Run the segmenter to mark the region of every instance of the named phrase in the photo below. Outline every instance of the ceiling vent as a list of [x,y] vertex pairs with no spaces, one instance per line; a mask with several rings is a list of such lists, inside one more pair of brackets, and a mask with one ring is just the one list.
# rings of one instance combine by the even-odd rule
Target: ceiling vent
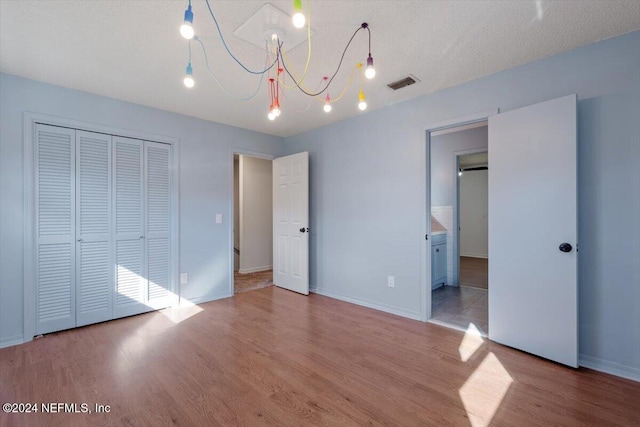
[[420,81],[418,78],[412,75],[409,75],[409,76],[400,80],[391,83],[387,85],[390,88],[395,91],[404,87],[412,85]]

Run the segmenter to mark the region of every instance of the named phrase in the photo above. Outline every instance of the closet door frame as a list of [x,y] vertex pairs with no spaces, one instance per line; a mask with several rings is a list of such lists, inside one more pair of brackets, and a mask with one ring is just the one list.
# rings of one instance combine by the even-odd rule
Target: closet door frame
[[170,209],[171,281],[170,290],[172,297],[172,306],[179,306],[179,211],[178,207],[179,195],[179,150],[180,142],[178,138],[102,125],[88,122],[31,112],[23,112],[23,175],[24,179],[23,202],[24,221],[23,225],[24,247],[23,284],[23,342],[33,341],[36,329],[35,270],[36,266],[35,223],[35,182],[36,164],[35,149],[36,125],[41,124],[69,128],[77,130],[100,133],[168,144],[171,146],[171,163],[170,167],[171,185],[171,194]]

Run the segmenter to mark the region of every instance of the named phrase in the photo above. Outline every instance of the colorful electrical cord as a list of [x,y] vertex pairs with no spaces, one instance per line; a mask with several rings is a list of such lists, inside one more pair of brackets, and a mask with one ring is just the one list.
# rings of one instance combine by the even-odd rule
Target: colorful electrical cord
[[[284,47],[284,41],[277,39],[271,41],[271,49],[269,45],[269,41],[265,39],[265,48],[267,52],[264,69],[260,70],[252,70],[240,61],[232,52],[226,42],[209,0],[205,0],[206,5],[224,47],[226,51],[237,64],[245,71],[251,74],[260,76],[257,88],[249,96],[241,97],[230,92],[221,83],[211,68],[204,43],[195,33],[193,26],[194,16],[190,0],[184,14],[184,21],[180,28],[180,32],[183,37],[189,40],[189,59],[184,79],[184,83],[189,89],[195,86],[192,63],[191,40],[198,42],[202,49],[207,70],[224,93],[237,100],[246,101],[253,99],[259,92],[266,74],[269,88],[269,119],[273,120],[281,114],[281,99],[284,95],[284,90],[296,88],[306,95],[321,100],[324,104],[324,112],[331,112],[332,104],[342,99],[354,81],[356,71],[363,68],[363,63],[358,63],[352,70],[347,83],[338,97],[331,99],[328,91],[342,67],[346,53],[358,33],[362,30],[366,30],[368,34],[368,42],[369,50],[367,60],[367,66],[363,76],[369,79],[373,78],[375,74],[371,52],[371,32],[368,23],[361,24],[354,32],[344,48],[336,69],[329,77],[323,77],[315,91],[304,87],[303,83],[308,74],[312,51],[311,38],[311,12],[310,1],[307,1],[307,16],[303,15],[302,0],[294,0],[293,4],[294,13],[292,21],[297,28],[307,27],[308,52],[304,70],[299,78],[292,66],[287,64],[288,60]],[[362,84],[363,80],[361,75],[359,93],[359,108],[364,111],[366,104]],[[288,86],[285,81],[287,75],[293,83]],[[308,110],[313,100],[312,99],[304,110],[296,110],[303,112]],[[324,99],[318,97],[324,94]]]

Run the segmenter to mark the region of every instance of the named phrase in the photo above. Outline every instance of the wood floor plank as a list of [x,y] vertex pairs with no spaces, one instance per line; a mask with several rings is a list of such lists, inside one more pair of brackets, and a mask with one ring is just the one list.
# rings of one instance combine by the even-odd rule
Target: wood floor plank
[[4,402],[34,402],[98,403],[110,405],[111,412],[99,414],[0,414],[0,426],[144,426],[155,425],[216,426],[465,426],[590,426],[640,426],[640,384],[586,369],[575,370],[481,339],[473,354],[460,355],[464,333],[407,319],[317,295],[303,296],[273,286],[194,307],[156,312],[49,335],[29,343],[0,350],[0,399]]
[[488,288],[488,259],[472,257],[460,256],[459,261],[459,283],[463,285],[486,289]]

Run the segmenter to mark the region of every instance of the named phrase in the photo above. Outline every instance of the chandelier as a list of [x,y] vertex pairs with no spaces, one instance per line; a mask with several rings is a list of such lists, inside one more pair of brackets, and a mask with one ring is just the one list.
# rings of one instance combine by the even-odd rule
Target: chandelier
[[[362,86],[363,78],[373,79],[376,75],[371,49],[371,32],[368,23],[362,23],[354,32],[344,48],[335,71],[331,74],[323,77],[315,89],[310,89],[303,84],[308,73],[311,56],[311,48],[310,1],[307,1],[307,14],[303,13],[302,0],[294,0],[291,24],[297,29],[307,28],[308,53],[305,68],[300,76],[287,60],[286,40],[283,36],[286,30],[276,24],[272,24],[260,35],[266,51],[265,64],[262,69],[254,70],[248,67],[229,49],[209,0],[205,0],[208,12],[216,28],[219,37],[228,55],[248,74],[259,76],[258,86],[250,96],[238,97],[223,86],[210,66],[206,49],[204,43],[197,35],[193,26],[194,14],[190,0],[184,14],[184,21],[180,28],[180,35],[189,41],[188,47],[189,59],[183,81],[185,87],[192,89],[195,85],[192,63],[192,42],[198,43],[202,51],[208,73],[225,94],[239,101],[250,101],[260,92],[266,78],[268,89],[268,107],[267,116],[270,121],[280,117],[282,96],[285,90],[298,90],[306,96],[323,101],[323,110],[327,113],[331,112],[334,104],[342,99],[359,74],[358,106],[359,110],[364,110],[368,107]],[[334,99],[330,95],[329,90],[343,65],[345,55],[357,34],[362,31],[366,31],[368,38],[368,55],[366,59],[366,68],[362,61],[353,65],[347,84]],[[269,6],[283,16],[288,16],[267,3],[264,7]],[[311,100],[307,109],[312,105]]]

